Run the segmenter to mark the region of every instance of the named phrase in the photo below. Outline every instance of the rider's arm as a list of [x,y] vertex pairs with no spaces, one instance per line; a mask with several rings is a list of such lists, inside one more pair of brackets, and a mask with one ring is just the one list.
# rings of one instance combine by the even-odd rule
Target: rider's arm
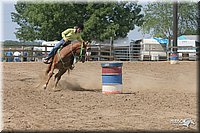
[[77,41],[78,40],[82,42],[84,42],[84,41],[80,35],[77,37]]

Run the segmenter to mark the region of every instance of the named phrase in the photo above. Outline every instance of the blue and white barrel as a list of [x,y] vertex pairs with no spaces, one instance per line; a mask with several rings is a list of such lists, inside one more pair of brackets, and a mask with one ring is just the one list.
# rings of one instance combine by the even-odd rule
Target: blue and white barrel
[[101,64],[102,68],[102,93],[105,94],[117,94],[122,93],[122,64],[124,63],[117,62],[113,62],[111,63],[103,63]]
[[170,54],[170,64],[177,64],[178,62],[178,54],[174,52]]

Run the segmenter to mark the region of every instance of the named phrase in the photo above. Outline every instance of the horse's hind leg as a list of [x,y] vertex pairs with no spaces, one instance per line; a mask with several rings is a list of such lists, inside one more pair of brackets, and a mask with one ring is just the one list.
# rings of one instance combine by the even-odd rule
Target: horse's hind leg
[[51,69],[52,63],[50,65],[49,63],[46,71],[45,70],[45,75],[49,75],[47,74],[49,73]]
[[59,71],[55,76],[55,80],[56,80],[54,88],[55,91],[57,86],[57,85],[59,81],[60,80],[62,75],[66,72],[67,69],[61,69],[63,70],[59,70]]
[[44,89],[46,89],[48,84],[50,80],[53,75],[54,68],[54,64],[52,64],[51,68],[48,73],[48,78],[44,86]]

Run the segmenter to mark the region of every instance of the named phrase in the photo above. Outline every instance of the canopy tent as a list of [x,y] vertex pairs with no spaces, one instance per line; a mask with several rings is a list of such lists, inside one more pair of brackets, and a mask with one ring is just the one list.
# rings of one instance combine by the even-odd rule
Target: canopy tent
[[154,39],[160,43],[161,44],[168,44],[168,39],[158,38],[154,37],[153,39]]

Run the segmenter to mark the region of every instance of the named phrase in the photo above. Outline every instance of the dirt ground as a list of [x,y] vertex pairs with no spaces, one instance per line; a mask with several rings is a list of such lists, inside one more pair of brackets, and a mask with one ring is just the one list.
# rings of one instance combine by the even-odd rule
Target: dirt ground
[[[183,131],[198,131],[198,107],[197,103],[198,97],[197,91],[198,85],[197,61],[181,61],[177,64],[171,64],[167,61],[163,62],[123,62],[122,72],[123,76],[123,94],[102,94],[101,62],[93,62],[77,63],[74,69],[69,75],[66,72],[59,83],[58,87],[61,91],[53,92],[53,86],[54,82],[52,78],[47,89],[43,91],[42,86],[44,83],[44,73],[47,65],[40,62],[12,63],[2,63],[3,67],[2,71],[3,73],[3,87],[2,85],[3,93],[3,129],[11,131],[98,131],[112,130],[117,131]],[[189,125],[189,127],[182,125],[183,120],[190,117],[194,123]]]

